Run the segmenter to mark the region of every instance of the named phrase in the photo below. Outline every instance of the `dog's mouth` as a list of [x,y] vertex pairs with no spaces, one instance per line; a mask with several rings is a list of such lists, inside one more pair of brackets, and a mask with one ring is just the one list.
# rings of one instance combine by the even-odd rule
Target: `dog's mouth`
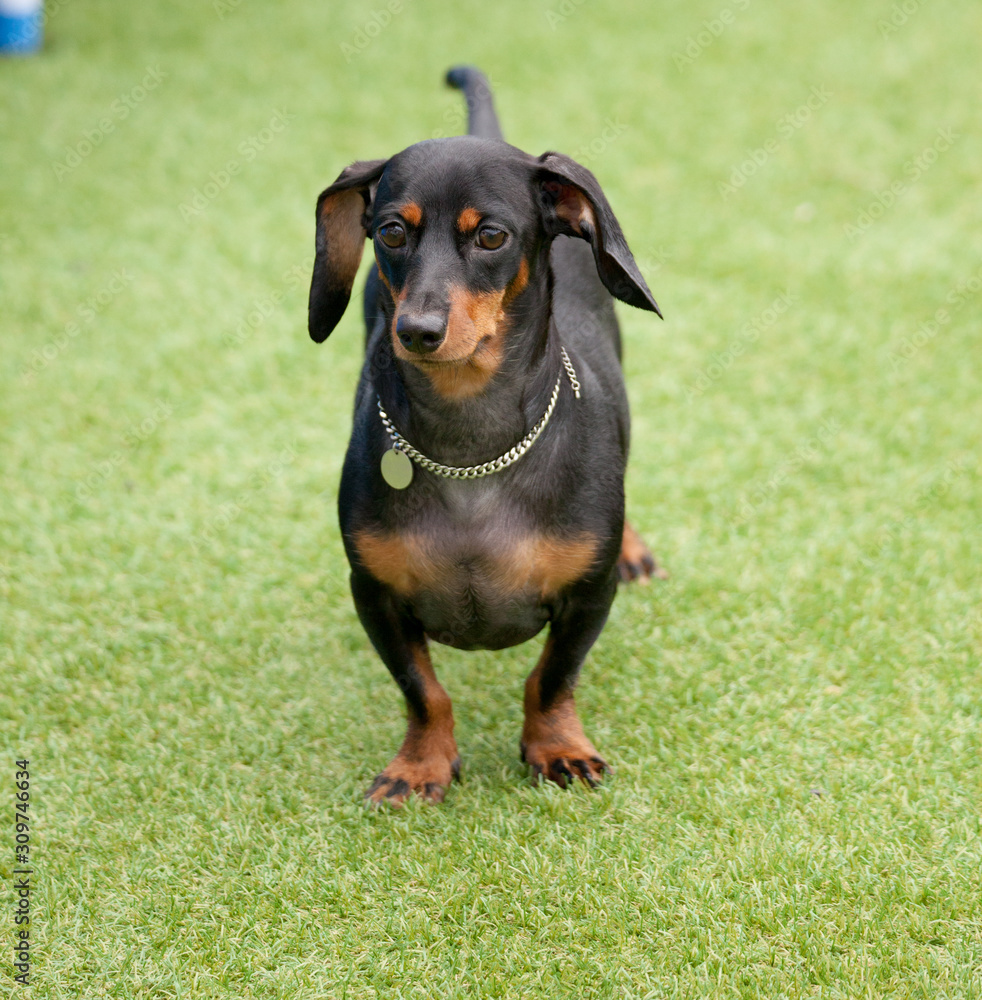
[[473,356],[466,356],[466,357],[438,359],[424,357],[412,358],[412,362],[420,366],[436,368],[445,367],[454,367],[463,365],[471,361]]
[[396,357],[410,364],[418,371],[424,374],[438,394],[449,399],[463,399],[480,393],[499,369],[503,360],[504,348],[503,341],[496,331],[477,336],[473,341],[467,337],[459,337],[443,344],[430,353],[409,351],[396,341],[395,350]]
[[416,354],[406,359],[419,366],[435,368],[451,368],[472,365],[480,366],[488,353],[491,349],[493,337],[489,335],[484,335],[468,354],[450,354],[441,357],[439,349],[431,355],[421,354]]

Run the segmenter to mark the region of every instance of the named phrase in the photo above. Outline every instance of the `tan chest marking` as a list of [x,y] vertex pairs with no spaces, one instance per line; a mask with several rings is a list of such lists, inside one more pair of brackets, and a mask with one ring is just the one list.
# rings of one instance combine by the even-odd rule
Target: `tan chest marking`
[[547,534],[518,535],[505,544],[490,539],[487,545],[478,549],[472,558],[463,555],[451,545],[441,544],[430,537],[411,533],[375,533],[364,531],[355,534],[354,543],[360,559],[370,574],[402,596],[411,596],[422,592],[447,590],[458,578],[456,570],[461,560],[467,558],[472,567],[471,572],[480,575],[490,588],[504,595],[519,592],[531,592],[543,597],[554,595],[586,574],[597,556],[600,540],[586,532],[568,538]]

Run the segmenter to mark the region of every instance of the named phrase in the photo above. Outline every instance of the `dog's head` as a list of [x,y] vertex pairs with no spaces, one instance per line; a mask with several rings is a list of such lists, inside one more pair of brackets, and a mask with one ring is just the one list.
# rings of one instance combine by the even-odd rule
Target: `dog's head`
[[462,368],[475,375],[464,383],[479,390],[500,363],[510,317],[553,237],[562,234],[583,239],[591,245],[599,277],[612,295],[632,305],[659,313],[658,307],[638,269],[615,217],[593,173],[567,157],[550,152],[536,159],[500,141],[463,137],[420,142],[389,159],[354,163],[320,195],[317,204],[316,254],[309,303],[309,332],[314,341],[323,342],[336,326],[348,303],[366,237],[373,241],[379,276],[389,296],[382,304],[396,356],[432,374],[453,371],[457,385]]

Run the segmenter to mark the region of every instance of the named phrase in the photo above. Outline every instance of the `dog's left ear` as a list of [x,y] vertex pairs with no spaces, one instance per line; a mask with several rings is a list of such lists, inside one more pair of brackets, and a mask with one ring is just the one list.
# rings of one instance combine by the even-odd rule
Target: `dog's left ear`
[[340,320],[347,306],[364,247],[372,202],[378,182],[387,160],[358,161],[344,170],[334,183],[320,194],[316,208],[315,258],[309,299],[308,327],[311,338],[319,344],[326,339]]
[[565,155],[549,152],[538,158],[535,177],[540,211],[546,231],[551,235],[561,234],[585,239],[591,245],[599,276],[609,292],[617,298],[633,306],[662,314],[635,262],[619,224],[594,175],[587,169]]

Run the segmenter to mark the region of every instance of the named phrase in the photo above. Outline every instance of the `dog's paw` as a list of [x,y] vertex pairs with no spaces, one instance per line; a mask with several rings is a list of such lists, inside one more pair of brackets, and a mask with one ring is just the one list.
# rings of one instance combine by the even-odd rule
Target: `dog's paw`
[[459,778],[460,768],[459,756],[450,761],[440,757],[432,756],[422,760],[411,760],[399,753],[375,779],[364,795],[367,806],[376,806],[383,802],[395,807],[401,807],[412,794],[418,794],[426,803],[441,803],[452,780]]
[[584,738],[580,740],[565,742],[544,741],[527,743],[523,741],[520,748],[522,760],[529,764],[535,781],[543,778],[554,782],[564,789],[578,779],[595,788],[612,769],[598,753],[589,741]]
[[617,565],[620,580],[625,583],[637,580],[642,583],[648,583],[651,578],[668,579],[668,572],[658,565],[655,559],[639,534],[629,522],[625,522],[620,556]]

